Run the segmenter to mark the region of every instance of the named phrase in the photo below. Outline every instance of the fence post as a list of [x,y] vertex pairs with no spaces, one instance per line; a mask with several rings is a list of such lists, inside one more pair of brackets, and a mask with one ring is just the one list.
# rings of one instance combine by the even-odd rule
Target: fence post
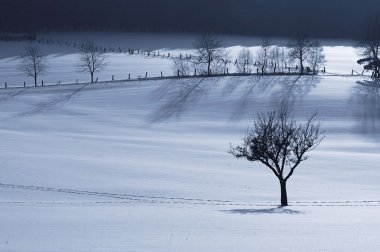
[[198,70],[194,69],[194,76],[196,76],[196,71]]
[[41,83],[42,85],[43,86],[44,86],[44,82],[43,79]]
[[351,73],[352,77],[354,74],[354,70],[352,70],[352,75]]
[[325,74],[326,72],[326,68],[324,67],[323,73]]
[[145,78],[146,80],[148,76],[148,72],[146,72]]
[[5,88],[7,88],[7,82],[5,82]]
[[226,72],[227,70],[227,75],[229,75],[229,69],[227,67]]
[[114,75],[112,75],[112,81],[114,81]]
[[24,87],[26,87],[26,82],[24,80]]
[[180,75],[180,70],[177,70],[177,77],[181,76]]
[[163,76],[163,74],[161,70],[161,79]]

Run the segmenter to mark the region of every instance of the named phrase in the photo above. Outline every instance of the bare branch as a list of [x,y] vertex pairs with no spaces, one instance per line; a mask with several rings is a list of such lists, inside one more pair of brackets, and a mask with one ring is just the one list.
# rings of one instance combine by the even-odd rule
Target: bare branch
[[85,42],[85,43],[82,48],[81,53],[77,67],[80,72],[85,72],[90,73],[91,79],[91,83],[95,82],[94,81],[94,74],[103,70],[107,65],[107,61],[106,63],[107,56],[103,50],[95,45],[93,42]]
[[369,22],[368,28],[366,33],[363,37],[359,42],[359,49],[358,51],[359,55],[363,57],[357,61],[357,63],[363,65],[364,70],[368,71],[372,71],[372,79],[380,79],[380,61],[379,57],[380,41],[380,22],[379,18],[377,18],[370,23]]
[[266,73],[270,59],[271,55],[270,56],[272,46],[272,42],[271,40],[267,38],[263,38],[259,49],[257,53],[257,55],[256,59],[258,67],[260,67],[261,71],[261,73],[264,75]]
[[216,68],[221,65],[224,65],[224,62],[228,61],[229,56],[227,51],[223,47],[221,39],[213,35],[205,34],[198,38],[195,44],[195,48],[197,52],[194,62],[194,64],[201,67],[204,66],[206,67],[207,75],[211,76]]
[[324,132],[320,130],[320,123],[317,119],[317,112],[310,116],[305,123],[297,123],[293,118],[287,105],[283,103],[279,110],[273,111],[266,113],[258,113],[255,118],[252,128],[247,133],[243,139],[243,144],[236,147],[230,146],[229,153],[233,155],[237,158],[243,158],[253,162],[260,162],[269,168],[279,180],[282,185],[282,189],[286,189],[285,185],[287,181],[294,173],[299,164],[308,158],[307,153],[313,150],[320,144],[324,137]]
[[309,57],[310,51],[311,51],[312,43],[306,36],[302,35],[301,35],[297,37],[288,42],[289,53],[288,55],[290,60],[297,61],[299,61],[300,65],[299,70],[300,68],[300,73],[302,76],[305,72],[304,65],[305,60]]
[[250,74],[252,72],[254,63],[253,62],[253,56],[251,52],[247,49],[245,48],[241,50],[235,63],[237,70],[238,73],[246,74]]
[[24,53],[21,57],[21,62],[19,70],[24,73],[28,77],[33,77],[34,79],[35,86],[37,86],[37,81],[38,77],[46,72],[48,68],[46,60],[46,57],[42,55],[42,54],[38,48],[33,46],[30,46],[26,48]]

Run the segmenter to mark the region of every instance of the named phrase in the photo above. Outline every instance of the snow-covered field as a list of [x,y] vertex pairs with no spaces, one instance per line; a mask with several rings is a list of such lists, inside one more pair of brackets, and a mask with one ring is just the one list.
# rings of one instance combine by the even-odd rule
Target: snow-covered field
[[[0,89],[0,172],[0,251],[80,251],[163,251],[229,251],[377,251],[379,247],[380,169],[378,170],[380,141],[380,95],[377,88],[372,86],[365,77],[324,76],[320,77],[249,77],[201,78],[53,86],[49,87]],[[235,159],[227,152],[230,143],[238,145],[256,111],[275,109],[284,100],[293,105],[296,119],[301,120],[317,109],[326,134],[325,140],[298,169],[287,185],[291,207],[277,208],[279,201],[279,184],[270,171],[258,164]],[[347,54],[332,50],[337,59],[344,59]],[[345,69],[344,61],[340,64],[336,61],[337,69]],[[156,64],[148,59],[148,64]]]
[[[107,68],[97,75],[100,81],[110,81],[113,75],[115,80],[124,80],[129,78],[129,74],[132,79],[143,77],[148,73],[148,77],[152,77],[165,76],[173,76],[172,59],[161,57],[168,54],[178,56],[193,53],[194,42],[198,35],[183,35],[127,33],[47,33],[39,36],[44,42],[34,44],[47,56],[48,70],[39,80],[40,85],[42,79],[45,84],[72,83],[89,81],[89,75],[78,71],[77,65],[80,56],[79,45],[86,41],[92,41],[97,45],[107,49]],[[27,86],[33,85],[33,79],[22,74],[19,69],[20,57],[30,42],[8,42],[0,41],[0,88],[6,81],[8,86],[21,87],[25,81]],[[350,75],[353,70],[361,74],[362,68],[356,63],[358,56],[353,41],[322,41],[325,50],[327,63],[326,70],[328,74],[335,74]],[[228,65],[230,74],[236,70],[234,62],[242,48],[247,48],[254,54],[260,44],[261,39],[255,37],[223,36],[223,42],[229,52],[232,63]],[[146,55],[130,55],[125,52],[129,49],[149,50],[160,53],[160,57],[147,57]],[[273,43],[283,46],[288,42],[283,39],[274,39]]]

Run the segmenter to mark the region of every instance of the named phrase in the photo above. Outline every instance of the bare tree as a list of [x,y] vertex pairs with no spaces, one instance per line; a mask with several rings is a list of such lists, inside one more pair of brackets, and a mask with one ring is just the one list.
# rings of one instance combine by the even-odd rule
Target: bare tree
[[231,147],[229,152],[237,158],[243,158],[253,162],[260,162],[270,169],[278,179],[280,183],[281,193],[281,206],[287,206],[288,202],[286,184],[300,163],[309,158],[306,154],[316,148],[324,138],[323,133],[320,129],[320,124],[317,120],[317,114],[315,113],[307,119],[306,124],[298,123],[292,118],[287,106],[283,104],[279,110],[266,113],[258,113],[254,121],[253,128],[249,130],[243,140],[242,145],[235,147]]
[[196,55],[194,63],[197,65],[205,64],[207,69],[207,75],[210,76],[212,75],[212,64],[223,62],[227,57],[228,59],[227,53],[222,44],[222,40],[214,35],[208,34],[204,34],[196,40],[195,47],[196,51]]
[[309,58],[308,56],[307,61],[310,65],[312,69],[314,75],[317,74],[321,66],[322,65],[326,62],[325,57],[324,50],[319,41],[312,41],[311,44]]
[[85,72],[90,73],[91,79],[91,83],[95,82],[94,81],[94,74],[101,71],[105,68],[107,64],[106,59],[107,57],[103,49],[97,47],[93,42],[86,42],[82,47],[79,61],[78,68],[80,72]]
[[364,57],[358,60],[358,64],[364,65],[364,70],[368,71],[372,71],[372,78],[376,79],[380,79],[380,61],[379,57],[380,41],[380,21],[377,17],[375,20],[368,25],[368,28],[366,33],[359,43],[359,55]]
[[300,73],[302,76],[305,72],[304,63],[309,56],[312,45],[312,42],[306,37],[302,35],[297,37],[293,39],[288,43],[289,53],[289,59],[293,61],[299,61],[300,65]]
[[27,75],[27,77],[33,77],[35,86],[37,86],[37,80],[39,76],[46,72],[48,68],[45,55],[44,57],[38,48],[33,46],[30,46],[26,48],[24,53],[21,57],[21,61],[20,70],[21,71]]
[[264,38],[263,37],[260,47],[257,52],[257,56],[256,60],[258,65],[261,69],[261,73],[264,75],[266,72],[270,59],[270,54],[272,43],[270,39]]
[[248,74],[252,72],[253,60],[253,56],[251,52],[247,49],[245,48],[241,50],[239,54],[236,62],[236,66],[238,73]]
[[220,73],[226,74],[227,73],[228,75],[228,64],[231,63],[230,56],[229,57],[230,51],[225,50],[224,56],[219,60],[216,67],[218,72],[219,69]]
[[269,59],[270,65],[274,72],[280,73],[284,73],[286,71],[288,64],[288,55],[286,49],[286,48],[275,45],[273,46],[272,46],[269,52]]
[[188,59],[184,58],[174,58],[172,59],[173,63],[173,67],[174,73],[175,75],[186,76],[190,75],[191,72],[193,68],[192,66],[192,62]]
[[269,54],[269,60],[271,67],[272,68],[274,73],[279,72],[280,64],[280,47],[276,45],[274,46],[272,46],[270,51]]
[[283,73],[287,70],[288,66],[288,60],[289,60],[287,51],[285,47],[282,47],[276,46],[274,50],[272,50],[272,57],[274,57],[276,58],[276,62],[278,62],[277,69],[278,67],[278,71]]

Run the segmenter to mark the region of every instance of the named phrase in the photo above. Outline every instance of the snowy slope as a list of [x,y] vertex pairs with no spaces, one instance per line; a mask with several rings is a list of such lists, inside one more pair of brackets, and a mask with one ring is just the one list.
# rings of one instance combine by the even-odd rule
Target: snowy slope
[[[1,137],[0,148],[1,171],[0,186],[0,251],[312,251],[376,251],[380,244],[378,237],[380,222],[378,211],[380,204],[379,135],[380,129],[379,92],[361,77],[294,77],[240,77],[179,79],[120,83],[84,84],[36,88],[0,90],[0,133]],[[279,200],[279,186],[270,171],[260,165],[234,159],[227,151],[229,144],[238,145],[256,111],[269,110],[277,107],[283,99],[293,106],[296,119],[302,120],[317,109],[327,135],[325,141],[299,169],[289,183],[290,208],[276,209]]]

